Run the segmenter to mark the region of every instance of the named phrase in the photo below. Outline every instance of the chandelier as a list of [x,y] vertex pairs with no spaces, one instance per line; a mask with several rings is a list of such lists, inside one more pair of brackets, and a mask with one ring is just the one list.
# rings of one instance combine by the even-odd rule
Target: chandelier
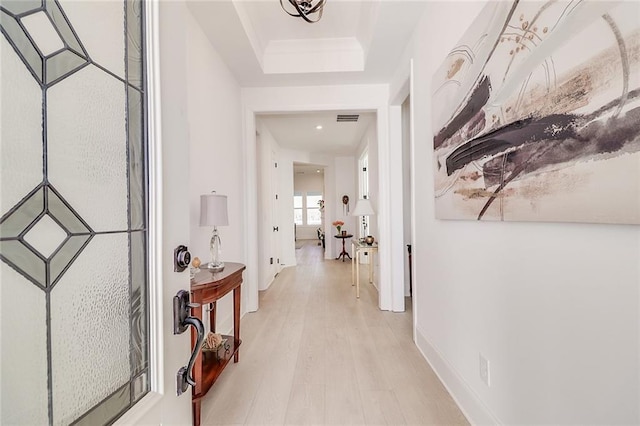
[[[284,11],[291,16],[303,18],[307,23],[314,23],[319,21],[322,16],[323,8],[327,0],[304,0],[280,0],[280,3]],[[294,11],[290,11],[283,3],[287,3],[295,9]],[[317,13],[315,17],[311,16]]]

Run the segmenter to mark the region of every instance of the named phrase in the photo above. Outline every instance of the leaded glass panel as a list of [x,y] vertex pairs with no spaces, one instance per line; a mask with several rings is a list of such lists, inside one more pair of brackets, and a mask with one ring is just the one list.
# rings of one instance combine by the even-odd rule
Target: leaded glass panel
[[[145,112],[143,2],[136,0],[85,2],[61,0],[3,0],[0,14],[2,74],[1,146],[0,217],[1,354],[2,400],[0,424],[110,424],[149,391],[149,318],[147,280],[147,182]],[[29,321],[17,324],[15,319],[27,316]]]

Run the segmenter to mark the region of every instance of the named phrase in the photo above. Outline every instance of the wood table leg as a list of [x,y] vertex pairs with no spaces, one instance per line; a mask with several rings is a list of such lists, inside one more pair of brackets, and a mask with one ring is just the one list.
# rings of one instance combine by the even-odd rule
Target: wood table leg
[[359,262],[356,261],[356,297],[359,298],[360,296],[360,281],[359,266]]
[[357,252],[356,252],[354,243],[352,241],[352,252],[354,255],[352,259],[351,258],[352,285],[352,286],[355,285],[355,270],[354,261],[357,257]]
[[198,400],[192,402],[193,412],[193,426],[200,426],[201,422],[201,401],[199,398]]
[[216,318],[217,302],[211,302],[210,305],[209,315],[210,329],[211,332],[214,333],[216,332]]
[[[240,318],[241,314],[240,310],[241,306],[241,287],[239,286],[234,289],[233,293],[234,303],[234,314],[233,312],[234,317],[233,322],[234,320],[234,339],[237,343],[240,339]],[[239,360],[239,349],[234,356],[234,363],[237,363]]]
[[374,252],[372,251],[370,252],[369,267],[369,283],[373,283],[373,272],[374,256]]

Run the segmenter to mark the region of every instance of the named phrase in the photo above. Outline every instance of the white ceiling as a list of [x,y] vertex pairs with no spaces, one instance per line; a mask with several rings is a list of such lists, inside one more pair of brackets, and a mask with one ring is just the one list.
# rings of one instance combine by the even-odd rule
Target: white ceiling
[[[285,14],[277,0],[188,0],[188,6],[207,37],[242,87],[331,85],[342,84],[384,84],[390,81],[414,29],[424,10],[426,0],[359,0],[355,1],[327,0],[321,21],[311,24]],[[304,114],[273,114],[260,117],[280,145],[286,148],[337,155],[352,155],[368,125],[375,121],[375,114],[370,112],[350,111],[362,114],[359,123],[335,123],[336,111]],[[325,126],[320,132],[314,128],[317,124]]]
[[[257,117],[268,129],[280,146],[284,148],[325,154],[332,155],[351,155],[361,140],[368,127],[375,124],[377,115],[373,112],[334,111],[330,112],[321,112],[286,114],[262,114]],[[338,114],[360,114],[357,122],[336,122],[336,116]],[[323,127],[319,130],[315,127],[319,125]]]
[[342,84],[357,84],[388,83],[424,9],[426,1],[387,0],[327,0],[322,18],[318,23],[310,24],[286,14],[282,9],[278,0],[188,0],[188,6],[207,37],[243,87]]

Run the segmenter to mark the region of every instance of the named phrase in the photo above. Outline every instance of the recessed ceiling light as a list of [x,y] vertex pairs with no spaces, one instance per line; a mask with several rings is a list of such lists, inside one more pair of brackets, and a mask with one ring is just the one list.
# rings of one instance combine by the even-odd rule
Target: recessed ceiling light
[[316,128],[318,130],[320,130],[324,127],[321,125],[317,125]]

